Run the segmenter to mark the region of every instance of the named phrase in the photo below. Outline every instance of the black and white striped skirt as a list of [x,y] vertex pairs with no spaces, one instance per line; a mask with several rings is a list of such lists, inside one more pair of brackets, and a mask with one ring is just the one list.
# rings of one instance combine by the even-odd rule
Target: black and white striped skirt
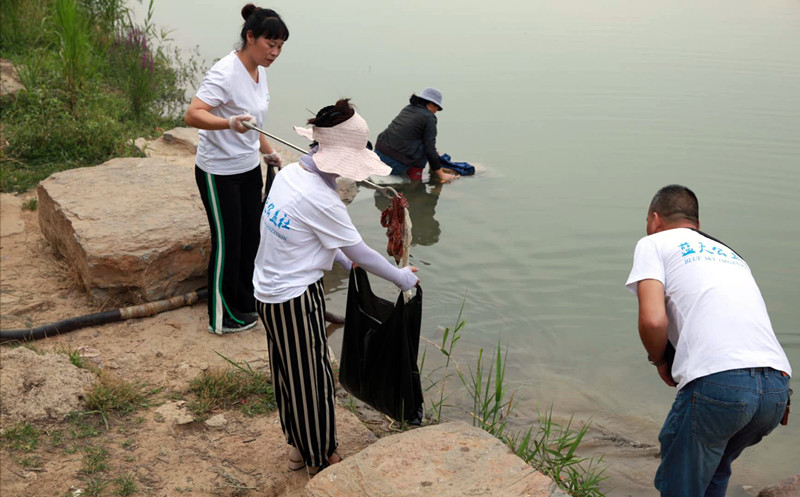
[[289,444],[298,448],[308,466],[320,466],[333,454],[337,447],[334,413],[335,401],[333,374],[328,354],[323,286],[321,279],[308,287],[304,294],[283,303],[271,304],[257,301],[257,309],[266,329],[269,358],[275,392],[282,428]]

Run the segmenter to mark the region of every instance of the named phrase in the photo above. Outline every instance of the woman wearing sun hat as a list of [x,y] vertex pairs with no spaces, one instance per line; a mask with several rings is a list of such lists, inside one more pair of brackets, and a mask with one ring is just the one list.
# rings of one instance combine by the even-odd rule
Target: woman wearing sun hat
[[406,176],[413,180],[420,180],[426,161],[430,168],[432,176],[436,176],[442,182],[451,181],[459,176],[441,170],[438,153],[436,149],[437,121],[435,113],[442,110],[442,93],[437,88],[427,87],[420,92],[419,96],[412,94],[407,105],[377,138],[375,149],[382,161],[391,167],[393,175]]
[[334,415],[334,381],[328,354],[324,315],[326,309],[321,277],[336,261],[349,270],[354,262],[370,272],[394,283],[404,291],[417,285],[416,267],[397,268],[363,242],[336,191],[336,177],[341,176],[360,181],[372,175],[388,175],[390,170],[374,153],[366,148],[369,133],[367,124],[345,98],[333,105],[323,108],[309,122],[311,129],[295,128],[298,134],[318,142],[318,146],[295,163],[286,166],[275,177],[261,216],[261,236],[253,278],[257,310],[266,328],[270,366],[283,431],[290,445],[289,468],[295,470],[307,467],[311,474],[328,465],[339,462]]

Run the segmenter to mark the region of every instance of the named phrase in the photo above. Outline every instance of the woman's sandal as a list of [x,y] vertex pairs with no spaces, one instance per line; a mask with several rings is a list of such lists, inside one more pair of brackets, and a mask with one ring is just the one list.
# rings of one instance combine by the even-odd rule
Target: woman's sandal
[[305,467],[306,465],[299,450],[293,446],[290,452],[287,466],[289,470],[297,471]]
[[334,464],[337,464],[344,459],[338,453],[334,452],[334,453],[331,457],[334,455],[339,458],[336,462],[332,463],[328,460],[324,461],[321,466],[308,466],[307,469],[308,474],[312,477],[324,469]]

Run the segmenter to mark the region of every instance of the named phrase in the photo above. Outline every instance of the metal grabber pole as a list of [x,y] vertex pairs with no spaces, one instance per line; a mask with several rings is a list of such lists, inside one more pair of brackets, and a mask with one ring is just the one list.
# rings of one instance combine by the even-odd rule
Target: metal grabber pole
[[[308,153],[308,150],[293,144],[274,135],[256,126],[249,121],[243,121],[242,124],[247,128],[258,132],[295,150],[304,154]],[[382,194],[385,197],[391,199],[397,196],[397,191],[390,187],[380,186],[369,181],[364,180],[360,181],[370,188],[375,190]]]

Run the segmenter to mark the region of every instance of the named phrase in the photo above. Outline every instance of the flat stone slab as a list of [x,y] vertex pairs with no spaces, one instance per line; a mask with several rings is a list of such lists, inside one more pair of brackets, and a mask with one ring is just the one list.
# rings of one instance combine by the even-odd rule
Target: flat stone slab
[[134,143],[137,148],[147,157],[160,159],[168,163],[186,166],[193,168],[195,163],[195,156],[199,139],[198,130],[194,128],[175,128],[165,132],[160,138],[153,140],[148,140],[144,138],[137,139]]
[[546,496],[568,497],[550,478],[534,470],[499,440],[482,430],[461,422],[453,422],[413,430],[381,439],[358,453],[324,470],[310,481],[305,490],[307,497],[385,497],[418,496],[452,497],[473,496],[535,497]]
[[99,302],[114,301],[119,304],[152,301],[198,289],[206,285],[205,277],[210,247],[210,233],[204,209],[191,170],[151,158],[122,158],[111,160],[99,166],[75,169],[56,173],[40,183],[37,191],[39,222],[44,236],[64,257],[88,292]]

